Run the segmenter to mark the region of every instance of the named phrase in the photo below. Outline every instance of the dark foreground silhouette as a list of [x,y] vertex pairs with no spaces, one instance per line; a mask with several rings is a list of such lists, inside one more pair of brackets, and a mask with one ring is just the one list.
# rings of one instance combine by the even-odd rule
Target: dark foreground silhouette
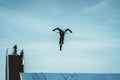
[[60,32],[58,32],[60,35],[59,43],[60,47],[60,52],[62,50],[62,46],[64,43],[64,37],[66,32],[69,31],[71,33],[73,32],[69,29],[67,29],[63,30],[59,28],[56,28],[52,30],[54,31],[58,30]]

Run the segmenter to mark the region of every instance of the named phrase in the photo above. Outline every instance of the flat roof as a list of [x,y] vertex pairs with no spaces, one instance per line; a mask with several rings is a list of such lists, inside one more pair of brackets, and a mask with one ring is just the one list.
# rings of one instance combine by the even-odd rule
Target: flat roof
[[120,73],[104,73],[106,74],[102,73],[20,73],[21,77],[22,80],[120,80]]

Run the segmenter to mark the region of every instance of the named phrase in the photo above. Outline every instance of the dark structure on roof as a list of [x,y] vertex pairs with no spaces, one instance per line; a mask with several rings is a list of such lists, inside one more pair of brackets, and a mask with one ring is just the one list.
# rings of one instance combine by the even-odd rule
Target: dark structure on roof
[[19,72],[20,74],[20,72],[24,72],[24,63],[23,56],[24,54],[23,49],[20,54],[19,56],[17,53],[17,46],[16,44],[13,48],[13,54],[11,55],[8,54],[8,50],[6,53],[7,53],[6,56],[6,80],[20,80]]

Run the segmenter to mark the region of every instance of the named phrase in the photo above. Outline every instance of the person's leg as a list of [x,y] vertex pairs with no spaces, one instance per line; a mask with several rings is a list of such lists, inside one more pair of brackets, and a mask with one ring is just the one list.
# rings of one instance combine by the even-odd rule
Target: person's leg
[[59,44],[61,44],[61,37],[59,40]]
[[60,46],[60,52],[62,49],[62,43]]
[[64,44],[64,36],[62,39],[62,44]]
[[59,42],[60,48],[60,52],[62,49],[62,38],[60,36]]

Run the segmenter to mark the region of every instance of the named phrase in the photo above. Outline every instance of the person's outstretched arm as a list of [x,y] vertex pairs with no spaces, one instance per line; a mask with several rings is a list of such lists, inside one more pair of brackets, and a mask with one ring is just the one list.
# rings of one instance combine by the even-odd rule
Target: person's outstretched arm
[[66,28],[65,33],[68,31],[71,33],[73,32],[69,29],[67,29]]
[[57,30],[61,31],[61,29],[60,28],[56,28],[51,31],[53,31]]

